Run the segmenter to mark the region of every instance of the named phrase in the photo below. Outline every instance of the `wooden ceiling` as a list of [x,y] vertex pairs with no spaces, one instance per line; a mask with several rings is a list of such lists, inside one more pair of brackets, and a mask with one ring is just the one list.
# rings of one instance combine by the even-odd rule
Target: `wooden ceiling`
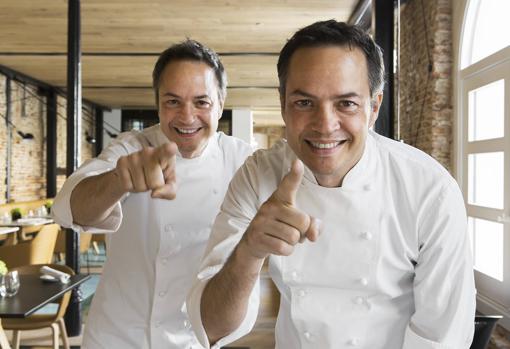
[[[328,19],[347,20],[357,4],[356,0],[144,0],[81,0],[82,60],[82,74],[83,98],[111,108],[153,108],[154,98],[151,88],[151,73],[158,54],[170,45],[181,41],[187,37],[203,42],[219,53],[227,71],[229,84],[226,108],[240,107],[249,108],[266,117],[270,114],[279,119],[276,66],[278,52],[294,31],[315,21]],[[67,0],[0,0],[0,64],[55,86],[65,88],[66,82],[67,20]]]

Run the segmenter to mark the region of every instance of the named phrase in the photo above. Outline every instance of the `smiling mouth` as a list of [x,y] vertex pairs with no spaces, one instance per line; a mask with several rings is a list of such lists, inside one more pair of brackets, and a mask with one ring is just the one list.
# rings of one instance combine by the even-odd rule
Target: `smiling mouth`
[[306,140],[306,143],[312,147],[312,148],[322,150],[326,150],[333,149],[347,142],[347,140],[336,141],[332,142],[319,142]]
[[182,128],[174,127],[174,130],[179,134],[189,136],[193,135],[197,133],[202,129],[201,127],[197,128]]

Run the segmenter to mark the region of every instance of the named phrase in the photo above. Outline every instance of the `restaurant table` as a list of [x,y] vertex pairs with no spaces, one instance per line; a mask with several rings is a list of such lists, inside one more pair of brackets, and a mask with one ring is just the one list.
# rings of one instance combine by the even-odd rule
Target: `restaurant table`
[[31,217],[27,218],[21,218],[17,220],[9,222],[2,222],[1,221],[0,226],[7,227],[21,227],[19,228],[26,227],[35,226],[49,224],[53,223],[55,221],[51,218]]
[[[18,232],[19,240],[24,241],[28,239],[25,235],[26,233],[30,233],[40,230],[36,227],[39,227],[43,225],[55,223],[52,218],[42,217],[28,217],[26,218],[21,218],[17,220],[9,222],[4,222],[0,223],[0,226],[5,227],[16,227],[20,229]],[[15,244],[17,243],[17,239],[15,238],[9,243]]]
[[[47,304],[61,296],[66,292],[78,286],[90,278],[90,275],[85,275],[81,274],[71,276],[69,283],[65,284],[58,282],[49,282],[41,280],[39,275],[26,275],[20,274],[20,287],[18,293],[12,297],[6,297],[0,298],[0,318],[24,318],[29,316]],[[0,347],[3,349],[10,348],[10,347],[0,322]]]
[[21,228],[17,227],[10,227],[0,226],[0,235],[12,233],[16,232]]

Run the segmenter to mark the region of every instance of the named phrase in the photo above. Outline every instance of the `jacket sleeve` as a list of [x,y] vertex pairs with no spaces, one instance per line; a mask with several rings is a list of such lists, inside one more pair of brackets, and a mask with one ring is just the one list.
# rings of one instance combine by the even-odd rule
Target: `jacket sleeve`
[[57,195],[52,206],[52,215],[55,221],[62,226],[80,232],[85,231],[89,233],[110,233],[116,231],[119,227],[122,221],[122,211],[120,203],[127,195],[122,198],[116,205],[109,216],[102,222],[96,226],[82,226],[75,223],[72,214],[70,201],[72,192],[79,183],[86,178],[104,173],[115,168],[118,158],[142,148],[142,146],[138,139],[131,133],[124,133],[109,144],[97,158],[90,159],[83,163],[78,170],[71,175],[65,182],[62,188]]
[[456,349],[469,348],[472,340],[474,329],[474,319],[476,303],[476,293],[470,244],[467,232],[467,219],[462,194],[453,179],[443,189],[437,199],[432,202],[423,214],[423,219],[418,221],[419,255],[415,268],[414,291],[415,311],[411,318],[406,330],[403,349]]

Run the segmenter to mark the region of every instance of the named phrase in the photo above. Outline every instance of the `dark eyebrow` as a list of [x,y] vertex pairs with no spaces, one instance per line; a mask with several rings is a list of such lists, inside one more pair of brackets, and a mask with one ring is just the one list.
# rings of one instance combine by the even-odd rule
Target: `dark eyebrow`
[[167,92],[163,94],[162,97],[166,97],[170,96],[171,97],[179,98],[181,97],[171,92]]
[[205,94],[203,95],[202,95],[194,97],[194,99],[202,99],[206,98],[211,99],[211,97],[209,95]]
[[[349,92],[347,93],[333,96],[337,99],[350,98],[356,97],[354,98],[361,98],[361,96],[357,93],[353,92]],[[311,98],[315,98],[316,97],[312,94],[311,94],[299,89],[297,89],[290,93],[291,96],[295,95],[299,95]]]

